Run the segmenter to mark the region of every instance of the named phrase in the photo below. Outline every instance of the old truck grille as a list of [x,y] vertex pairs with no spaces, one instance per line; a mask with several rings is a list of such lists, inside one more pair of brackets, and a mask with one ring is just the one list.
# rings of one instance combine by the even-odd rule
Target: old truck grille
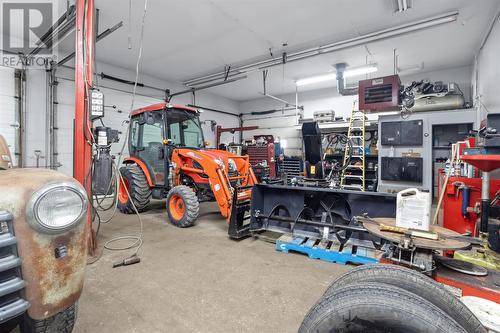
[[14,234],[13,223],[13,216],[9,212],[0,210],[0,323],[4,322],[22,314],[29,308],[29,303],[23,299],[23,291],[25,284],[21,277],[21,260],[18,256],[17,249],[17,240]]

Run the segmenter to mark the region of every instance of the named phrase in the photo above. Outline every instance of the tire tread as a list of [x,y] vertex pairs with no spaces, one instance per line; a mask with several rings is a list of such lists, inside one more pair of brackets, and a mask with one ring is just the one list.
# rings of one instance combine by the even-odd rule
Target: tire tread
[[313,306],[304,319],[299,329],[298,333],[316,333],[329,332],[331,328],[325,327],[325,321],[343,311],[356,316],[356,309],[370,304],[370,311],[385,313],[395,313],[404,318],[407,316],[418,317],[418,322],[427,332],[462,333],[467,332],[442,310],[436,306],[419,296],[400,288],[390,285],[375,283],[362,282],[343,286],[329,294],[324,296]]
[[[194,226],[199,214],[199,202],[197,197],[195,193],[190,187],[183,185],[179,185],[172,188],[169,192],[167,196],[167,211],[170,223],[178,227],[185,228],[189,227]],[[176,194],[182,197],[184,201],[186,209],[186,212],[181,220],[177,221],[172,217],[168,208],[170,199],[173,194]]]
[[124,178],[128,180],[129,186],[129,200],[124,204],[118,201],[118,207],[121,212],[127,214],[131,214],[136,213],[130,200],[132,200],[138,212],[144,212],[148,207],[152,194],[151,188],[150,188],[144,173],[139,166],[133,164],[120,168],[120,172]]
[[423,274],[401,266],[386,264],[378,264],[374,265],[366,265],[360,266],[342,275],[331,284],[323,295],[327,296],[335,292],[335,290],[344,286],[361,282],[375,282],[387,284],[402,288],[424,298],[445,312],[456,321],[470,333],[485,333],[486,330],[474,314],[456,297],[452,293],[435,281]]
[[43,320],[37,320],[30,318],[26,313],[22,319],[20,327],[21,333],[69,333],[73,331],[74,325],[76,321],[77,315],[77,304],[75,303],[66,309],[60,312],[53,316]]

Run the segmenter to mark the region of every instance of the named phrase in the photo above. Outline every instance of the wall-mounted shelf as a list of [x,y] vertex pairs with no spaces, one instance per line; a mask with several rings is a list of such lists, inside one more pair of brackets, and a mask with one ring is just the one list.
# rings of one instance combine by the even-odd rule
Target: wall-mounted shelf
[[[318,123],[319,128],[322,133],[338,132],[347,132],[349,125],[349,121],[338,121],[336,122],[332,122]],[[378,120],[369,120],[365,122],[365,130],[368,131],[378,130]],[[295,130],[302,130],[302,125],[300,124],[295,126]],[[305,119],[301,122],[313,121],[313,119]]]

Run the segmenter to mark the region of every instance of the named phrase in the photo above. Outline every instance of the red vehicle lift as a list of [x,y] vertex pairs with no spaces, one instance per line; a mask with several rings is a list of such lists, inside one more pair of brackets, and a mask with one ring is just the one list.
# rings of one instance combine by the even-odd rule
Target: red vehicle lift
[[218,148],[220,141],[221,134],[225,132],[229,132],[231,133],[247,131],[254,130],[258,129],[260,127],[256,126],[238,127],[223,128],[219,124],[216,128],[216,148]]
[[[95,45],[95,28],[94,15],[95,11],[94,0],[76,0],[76,17],[75,70],[75,109],[74,132],[74,146],[73,175],[85,188],[87,193],[91,193],[92,176],[90,171],[92,162],[91,158],[92,154],[92,125],[89,114],[87,93],[92,86],[93,78],[94,49]],[[91,207],[89,204],[88,211],[87,230],[89,231],[88,246],[89,255],[93,255],[96,247],[95,239],[91,230],[92,218]]]

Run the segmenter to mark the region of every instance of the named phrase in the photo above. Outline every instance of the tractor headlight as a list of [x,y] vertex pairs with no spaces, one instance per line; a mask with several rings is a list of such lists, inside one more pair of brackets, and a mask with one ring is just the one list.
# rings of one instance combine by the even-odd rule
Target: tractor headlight
[[35,228],[41,231],[48,232],[61,232],[69,229],[78,223],[87,210],[87,197],[83,189],[72,184],[59,184],[61,183],[47,186],[35,192],[28,203],[27,210],[28,222]]
[[229,172],[237,172],[237,166],[234,160],[232,159],[228,159],[228,168]]

